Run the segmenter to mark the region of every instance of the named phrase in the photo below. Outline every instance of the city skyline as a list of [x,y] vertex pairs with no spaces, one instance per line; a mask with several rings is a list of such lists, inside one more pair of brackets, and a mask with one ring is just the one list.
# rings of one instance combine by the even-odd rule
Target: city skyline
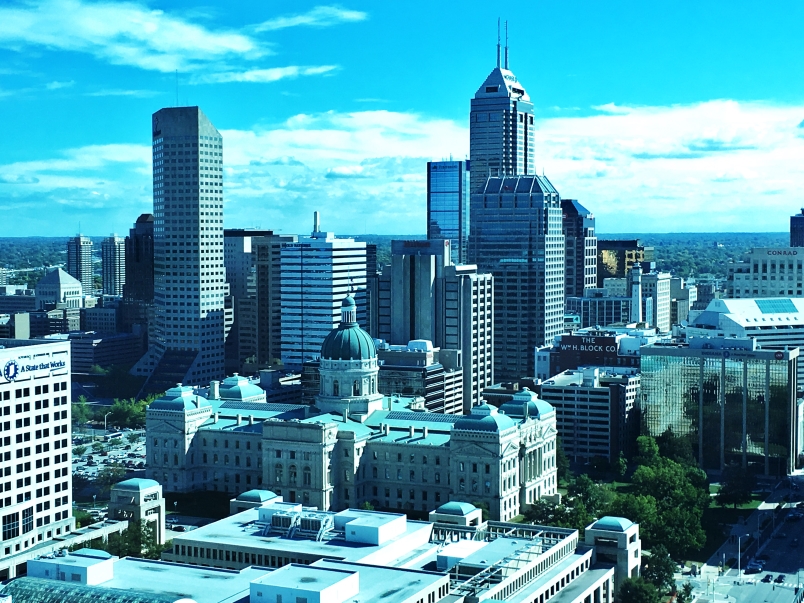
[[[469,101],[495,65],[496,20],[509,18],[510,67],[527,87],[534,104],[535,172],[547,175],[564,197],[577,198],[596,213],[598,233],[703,231],[778,231],[794,212],[804,148],[804,84],[796,77],[795,24],[803,8],[787,2],[749,13],[732,4],[716,3],[678,13],[634,4],[611,7],[548,3],[507,16],[488,6],[464,11],[428,6],[426,23],[419,18],[424,6],[382,7],[359,1],[343,5],[300,4],[286,11],[243,1],[226,13],[184,2],[114,4],[76,0],[50,0],[39,4],[11,3],[0,9],[0,98],[11,141],[0,150],[0,193],[15,218],[0,235],[74,235],[81,227],[95,236],[124,231],[152,204],[149,142],[143,133],[153,112],[176,104],[201,106],[228,139],[226,228],[261,227],[284,233],[306,233],[309,213],[317,208],[333,230],[351,234],[426,233],[426,161],[467,158]],[[536,17],[551,24],[534,39],[528,26]]]

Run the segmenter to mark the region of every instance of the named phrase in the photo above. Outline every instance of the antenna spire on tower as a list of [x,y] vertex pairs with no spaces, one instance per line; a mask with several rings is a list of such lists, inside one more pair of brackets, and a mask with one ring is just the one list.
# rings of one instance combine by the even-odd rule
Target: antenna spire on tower
[[508,35],[508,23],[506,19],[505,26],[505,62],[504,64],[507,71],[509,68],[509,58]]
[[500,42],[500,19],[498,16],[498,31],[497,52],[497,67],[499,68],[501,63],[500,61],[501,57],[501,53],[500,51],[501,47]]

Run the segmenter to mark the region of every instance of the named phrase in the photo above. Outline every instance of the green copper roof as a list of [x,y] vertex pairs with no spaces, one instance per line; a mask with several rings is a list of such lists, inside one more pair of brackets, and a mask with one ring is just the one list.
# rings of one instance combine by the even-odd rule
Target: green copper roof
[[320,358],[328,360],[368,360],[376,357],[376,348],[373,340],[367,332],[360,328],[357,322],[353,322],[355,318],[355,301],[351,296],[347,296],[342,303],[342,317],[339,327],[328,334],[322,345]]

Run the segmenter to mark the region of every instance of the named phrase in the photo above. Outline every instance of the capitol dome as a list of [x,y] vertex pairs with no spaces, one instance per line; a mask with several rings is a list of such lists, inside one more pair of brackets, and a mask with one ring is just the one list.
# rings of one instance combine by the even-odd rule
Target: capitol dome
[[321,347],[321,359],[326,360],[357,361],[374,359],[377,355],[374,342],[370,335],[358,325],[356,318],[356,305],[354,300],[349,294],[342,303],[342,318],[339,327],[328,334]]

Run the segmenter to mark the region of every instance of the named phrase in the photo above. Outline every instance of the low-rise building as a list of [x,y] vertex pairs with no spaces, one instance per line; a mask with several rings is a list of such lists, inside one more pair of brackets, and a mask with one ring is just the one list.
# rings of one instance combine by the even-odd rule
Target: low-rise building
[[558,433],[565,453],[574,462],[590,461],[595,458],[602,458],[614,463],[621,452],[630,458],[634,450],[636,438],[639,434],[639,368],[624,368],[584,367],[577,370],[568,370],[554,376],[540,385],[540,397],[555,408]]

